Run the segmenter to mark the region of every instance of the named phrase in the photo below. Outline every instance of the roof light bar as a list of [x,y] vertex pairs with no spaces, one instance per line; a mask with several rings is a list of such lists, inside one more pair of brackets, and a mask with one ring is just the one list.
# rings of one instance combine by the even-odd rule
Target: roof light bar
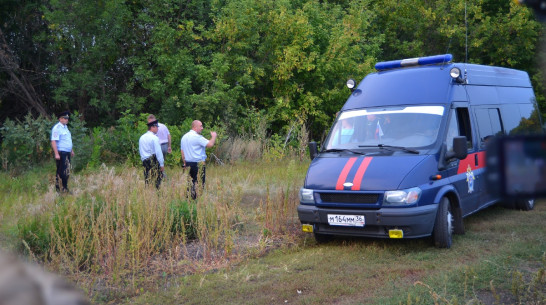
[[445,54],[441,55],[437,55],[425,57],[414,58],[399,60],[380,62],[375,65],[376,70],[380,71],[383,70],[393,69],[412,66],[418,66],[435,64],[439,64],[451,62],[452,58],[452,54]]

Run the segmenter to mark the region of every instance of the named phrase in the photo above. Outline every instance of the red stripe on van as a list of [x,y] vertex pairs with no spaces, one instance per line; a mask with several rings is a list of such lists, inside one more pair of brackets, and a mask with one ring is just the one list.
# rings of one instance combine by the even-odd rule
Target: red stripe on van
[[[472,171],[477,169],[484,168],[485,166],[485,151],[470,154],[464,159],[459,161],[459,165],[457,173],[458,174],[466,173],[467,171],[467,167],[468,169],[469,165]],[[478,163],[476,165],[476,154],[477,156]]]
[[349,172],[351,168],[354,164],[356,161],[357,157],[353,157],[349,159],[345,165],[338,178],[336,186],[336,190],[343,190],[344,188],[343,183],[345,182]]
[[365,157],[358,169],[353,182],[354,183],[351,189],[354,190],[360,190],[360,188],[363,176],[365,173],[368,166],[372,160],[372,157]]

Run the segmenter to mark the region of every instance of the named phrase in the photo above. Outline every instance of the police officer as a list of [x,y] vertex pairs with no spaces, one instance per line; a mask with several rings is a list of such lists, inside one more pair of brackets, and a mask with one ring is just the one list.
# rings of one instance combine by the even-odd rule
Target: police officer
[[155,120],[148,123],[148,131],[139,138],[139,151],[143,166],[144,166],[144,176],[146,184],[147,184],[155,178],[156,182],[156,187],[158,190],[163,177],[164,165],[164,160],[162,151],[159,143],[159,139],[156,135],[158,131],[158,121]]
[[54,154],[56,162],[56,182],[55,184],[57,192],[69,192],[68,185],[67,187],[70,171],[71,159],[74,155],[72,144],[71,134],[67,126],[70,113],[69,111],[65,111],[58,114],[59,122],[52,128],[51,135],[51,144]]
[[[163,156],[166,157],[166,155],[171,153],[172,152],[171,145],[171,137],[170,133],[168,129],[164,124],[160,123],[158,123],[158,131],[156,135],[159,139],[160,144],[162,149]],[[149,123],[156,120],[156,117],[152,114],[150,114],[147,119]]]
[[198,173],[200,173],[202,186],[205,184],[205,169],[206,149],[214,146],[217,137],[217,133],[213,131],[211,133],[211,139],[207,140],[201,133],[203,129],[202,121],[196,120],[192,122],[191,130],[184,135],[181,139],[181,156],[183,163],[183,167],[190,166],[190,175],[192,179],[191,194],[192,199],[196,199],[197,195],[196,186],[198,182]]

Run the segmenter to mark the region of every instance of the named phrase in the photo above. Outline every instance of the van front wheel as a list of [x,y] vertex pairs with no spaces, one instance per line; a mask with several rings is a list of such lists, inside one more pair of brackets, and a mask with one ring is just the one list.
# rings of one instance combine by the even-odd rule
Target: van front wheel
[[318,233],[314,233],[314,237],[317,243],[318,244],[322,244],[330,242],[332,238],[330,235],[327,235]]
[[433,240],[436,247],[441,248],[450,248],[452,244],[453,224],[453,216],[451,212],[451,207],[450,202],[448,198],[444,197],[439,203],[438,210],[433,231]]

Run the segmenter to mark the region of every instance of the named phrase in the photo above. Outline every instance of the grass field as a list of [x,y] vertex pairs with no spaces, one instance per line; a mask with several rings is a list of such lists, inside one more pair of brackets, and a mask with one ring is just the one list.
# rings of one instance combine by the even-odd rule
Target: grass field
[[539,200],[534,211],[524,212],[492,207],[465,219],[466,235],[456,235],[451,249],[435,249],[428,239],[408,240],[383,240],[356,238],[338,238],[328,244],[317,245],[311,235],[300,232],[296,211],[298,191],[303,181],[309,161],[286,160],[278,161],[245,162],[207,168],[207,187],[196,203],[186,200],[187,173],[178,168],[167,168],[168,177],[159,192],[143,186],[141,169],[132,167],[110,167],[76,173],[70,180],[73,195],[57,196],[53,188],[53,167],[45,167],[13,177],[1,173],[0,191],[4,200],[0,208],[2,248],[20,252],[21,256],[38,261],[50,270],[68,277],[84,290],[94,303],[117,304],[455,304],[545,304],[546,300],[546,233],[546,202]]

